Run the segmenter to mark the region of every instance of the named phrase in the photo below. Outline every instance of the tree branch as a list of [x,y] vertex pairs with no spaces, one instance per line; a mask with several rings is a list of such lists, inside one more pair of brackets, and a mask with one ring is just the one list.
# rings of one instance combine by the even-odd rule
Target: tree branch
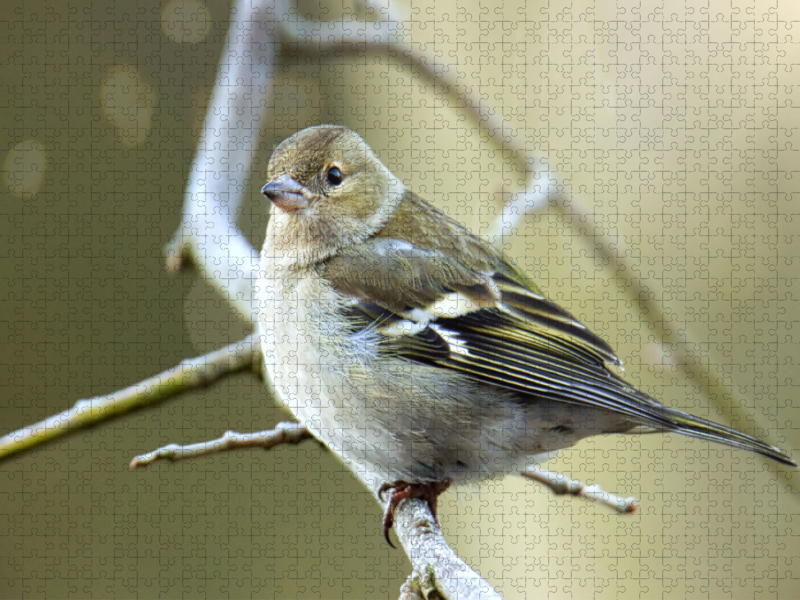
[[[503,600],[490,584],[458,557],[446,542],[427,505],[424,501],[415,498],[403,500],[398,506],[395,512],[394,529],[413,566],[412,573],[401,589],[401,598],[414,598],[414,592],[424,598],[436,597],[433,592],[438,593],[441,598],[464,600]],[[385,509],[390,499],[383,504]]]
[[621,514],[629,514],[635,512],[638,508],[638,503],[634,497],[625,498],[606,492],[598,485],[587,485],[579,481],[570,479],[562,474],[543,470],[536,466],[531,466],[520,474],[524,477],[540,483],[557,495],[570,495],[603,504]]
[[236,224],[236,216],[243,204],[254,156],[257,152],[268,108],[272,103],[272,90],[275,65],[276,29],[274,3],[268,0],[237,0],[231,15],[230,26],[207,113],[204,128],[191,169],[184,197],[184,210],[181,224],[165,249],[168,268],[178,269],[189,259],[201,276],[209,282],[254,329],[257,322],[254,289],[258,271],[258,253],[250,244]]
[[[438,598],[457,600],[501,600],[496,591],[458,556],[446,542],[427,504],[419,499],[402,500],[395,511],[394,529],[412,564],[413,570],[401,591],[401,598]],[[260,448],[268,450],[284,444],[297,444],[314,436],[300,423],[281,423],[275,429],[245,434],[228,431],[218,439],[184,446],[171,444],[146,454],[134,457],[130,464],[131,468],[141,468],[162,460],[175,461],[196,458],[242,448]],[[385,502],[380,500],[377,489],[373,489],[373,493],[385,510],[391,500],[390,495]]]
[[274,429],[253,433],[242,433],[227,431],[219,439],[183,446],[175,444],[170,444],[151,452],[134,457],[129,465],[133,469],[147,466],[161,460],[166,460],[172,462],[220,453],[243,448],[259,448],[267,450],[283,444],[297,444],[314,436],[302,424],[287,422],[278,424]]
[[134,410],[153,405],[184,393],[204,387],[228,375],[248,369],[261,361],[257,335],[253,334],[245,339],[203,356],[183,361],[178,365],[134,385],[110,394],[76,402],[72,408],[34,424],[12,432],[0,438],[0,461],[24,451]]

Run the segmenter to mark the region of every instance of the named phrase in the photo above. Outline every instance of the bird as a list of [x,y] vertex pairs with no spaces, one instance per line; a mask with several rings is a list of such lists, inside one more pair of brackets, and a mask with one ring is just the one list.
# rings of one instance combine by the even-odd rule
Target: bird
[[609,344],[548,297],[537,284],[506,255],[409,189],[386,167],[359,134],[341,125],[320,125],[301,130],[279,144],[269,160],[267,182],[260,190],[271,202],[266,238],[261,252],[257,290],[263,368],[279,399],[310,432],[337,455],[382,498],[390,493],[382,524],[387,543],[398,503],[407,498],[422,498],[436,520],[438,498],[450,485],[496,478],[540,462],[592,435],[671,432],[752,451],[791,467],[797,464],[780,449],[734,429],[666,406],[628,383],[614,371],[622,362]]

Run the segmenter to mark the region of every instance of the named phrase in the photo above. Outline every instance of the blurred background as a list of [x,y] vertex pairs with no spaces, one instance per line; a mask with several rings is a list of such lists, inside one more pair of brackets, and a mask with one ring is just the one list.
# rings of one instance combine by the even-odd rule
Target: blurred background
[[[458,69],[459,81],[500,112],[560,184],[564,200],[547,202],[499,242],[555,299],[612,344],[626,363],[626,378],[665,403],[758,434],[800,459],[798,351],[800,260],[800,181],[795,141],[800,112],[793,104],[800,54],[796,37],[800,8],[788,2],[570,2],[450,2],[389,0],[413,48]],[[164,271],[163,247],[180,223],[183,195],[232,12],[228,0],[100,1],[5,0],[0,8],[0,109],[0,435],[64,410],[80,399],[111,392],[250,333],[218,294],[189,270],[173,277]],[[165,444],[207,441],[227,430],[256,431],[290,418],[254,377],[242,373],[204,390],[112,421],[0,463],[0,598],[188,597],[395,598],[411,567],[403,553],[384,544],[378,504],[337,459],[312,442],[268,452],[242,451],[131,472],[130,458]],[[625,517],[579,499],[559,497],[520,477],[448,491],[441,500],[442,529],[454,549],[508,598],[795,598],[800,580],[800,508],[797,473],[741,451],[672,436],[596,437],[560,454],[547,468],[640,500],[640,512]],[[356,129],[407,185],[479,233],[488,234],[504,203],[527,186],[523,159],[463,110],[464,101],[437,88],[406,56],[378,49],[312,51],[290,43],[278,47],[273,98],[238,224],[256,248],[263,242],[267,207],[260,193],[272,147],[302,127],[333,122]],[[300,1],[291,19],[373,18],[360,2]],[[662,306],[669,340],[647,314],[649,302]],[[618,261],[608,261],[598,236],[605,236]],[[700,342],[686,349],[677,341],[687,334]],[[714,373],[711,384],[695,374],[707,367]]]

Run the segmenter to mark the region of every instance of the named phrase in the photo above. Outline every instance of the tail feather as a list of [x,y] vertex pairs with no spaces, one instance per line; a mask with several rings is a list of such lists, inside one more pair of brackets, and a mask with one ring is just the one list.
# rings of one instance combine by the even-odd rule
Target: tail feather
[[749,435],[728,427],[673,409],[667,409],[667,417],[675,423],[674,427],[664,429],[668,431],[674,431],[690,437],[711,441],[755,452],[784,464],[796,467],[797,463],[778,448],[761,441]]

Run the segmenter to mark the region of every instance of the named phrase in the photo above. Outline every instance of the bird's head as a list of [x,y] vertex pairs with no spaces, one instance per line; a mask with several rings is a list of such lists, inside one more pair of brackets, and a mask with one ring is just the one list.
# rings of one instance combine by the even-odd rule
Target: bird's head
[[342,126],[322,125],[302,130],[281,143],[271,157],[268,169],[268,181],[262,188],[262,192],[273,203],[268,234],[273,247],[304,262],[316,262],[334,254],[343,247],[362,241],[380,229],[387,221],[405,191],[403,184],[383,165],[372,150],[358,134]]

